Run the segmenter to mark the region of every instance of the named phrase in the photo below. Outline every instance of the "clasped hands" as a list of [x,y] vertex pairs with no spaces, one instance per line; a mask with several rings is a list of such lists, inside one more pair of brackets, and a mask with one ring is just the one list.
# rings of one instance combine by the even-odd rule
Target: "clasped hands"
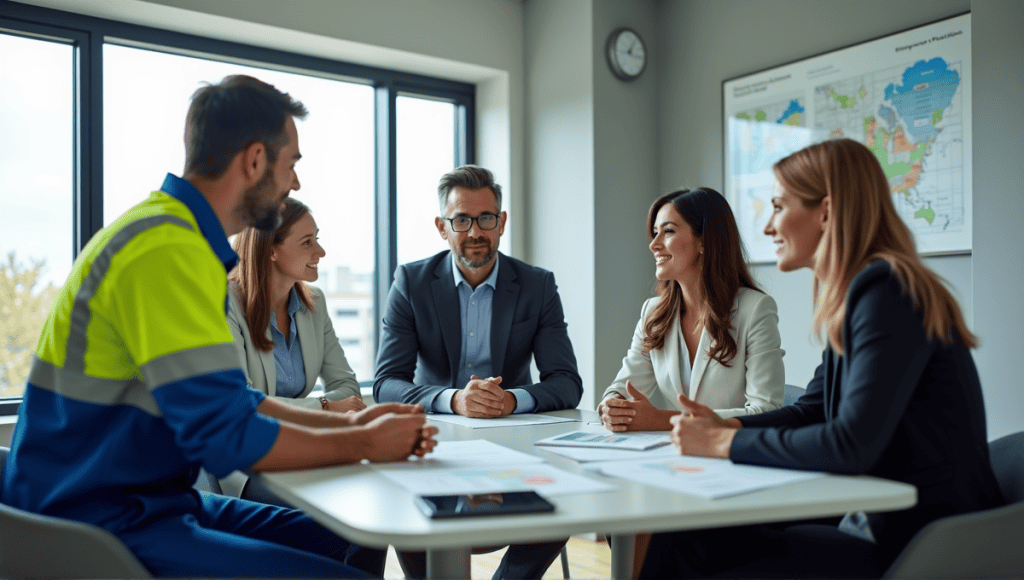
[[631,382],[627,381],[627,389],[630,399],[606,398],[598,407],[603,425],[608,429],[615,432],[631,431],[672,430],[671,441],[682,455],[728,458],[731,444],[736,432],[743,424],[736,418],[723,419],[710,408],[694,401],[682,394],[677,395],[683,411],[664,410],[655,408],[644,395],[634,388]]
[[439,429],[426,423],[426,416],[421,405],[416,405],[397,403],[382,403],[350,415],[355,425],[364,425],[370,431],[375,450],[368,458],[372,461],[401,461],[411,454],[422,457],[431,452],[438,443],[434,438]]
[[490,377],[485,379],[472,375],[466,387],[456,392],[450,401],[453,412],[467,417],[480,418],[490,418],[506,416],[512,413],[516,407],[516,401],[515,396],[500,387],[502,377]]

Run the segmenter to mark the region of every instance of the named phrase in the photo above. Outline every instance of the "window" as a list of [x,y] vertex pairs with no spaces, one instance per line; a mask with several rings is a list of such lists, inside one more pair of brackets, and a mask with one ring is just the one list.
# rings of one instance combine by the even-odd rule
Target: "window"
[[[356,325],[336,325],[336,332],[345,331],[343,339],[361,346],[361,352],[374,353],[374,334],[355,327],[372,323],[373,297],[371,284],[359,284],[359,279],[371,280],[374,262],[373,245],[365,242],[374,238],[374,89],[368,85],[246,66],[110,44],[104,46],[104,114],[105,158],[110,160],[105,176],[104,225],[111,222],[158,187],[167,171],[180,176],[185,159],[180,137],[191,94],[205,82],[217,82],[229,74],[247,74],[262,79],[303,102],[311,114],[297,124],[302,159],[296,168],[302,188],[291,195],[309,206],[320,230],[319,240],[327,255],[321,259],[317,284],[329,298],[344,295],[348,300],[361,302],[360,309],[371,313]],[[357,378],[372,378],[374,358],[348,356]],[[148,114],[154,110],[163,111],[161,115]]]
[[397,214],[398,260],[400,264],[425,258],[449,248],[448,243],[440,237],[434,218],[440,215],[437,193],[439,177],[458,166],[455,156],[455,108],[451,103],[401,95],[397,99],[397,121],[398,207]]
[[[21,397],[28,363],[18,376],[11,371],[19,356],[31,358],[53,294],[65,280],[74,257],[94,233],[161,185],[165,173],[181,174],[184,158],[182,135],[189,98],[202,82],[217,82],[229,74],[252,74],[295,96],[309,108],[310,116],[298,124],[302,160],[297,169],[302,188],[293,195],[311,207],[327,256],[321,261],[319,286],[324,290],[338,337],[360,381],[373,380],[380,313],[396,264],[425,256],[426,243],[398,233],[407,222],[426,226],[438,250],[445,248],[432,226],[437,178],[459,163],[472,162],[474,86],[466,84],[198,37],[14,3],[4,4],[0,25],[0,123],[5,138],[0,146],[0,246],[1,282],[19,290],[0,294],[0,308],[11,308],[16,300],[28,323],[5,326],[0,397]],[[429,217],[404,205],[418,195],[429,202]],[[0,405],[0,415],[15,408]]]
[[74,192],[73,173],[74,49],[72,44],[0,33],[0,164],[0,288],[0,328],[0,399],[21,398],[40,333],[53,301],[71,268],[74,230],[73,213]]

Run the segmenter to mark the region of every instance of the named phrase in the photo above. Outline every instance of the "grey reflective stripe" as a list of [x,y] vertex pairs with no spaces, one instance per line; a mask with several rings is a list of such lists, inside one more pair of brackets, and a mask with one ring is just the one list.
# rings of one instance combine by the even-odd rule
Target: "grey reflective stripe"
[[162,214],[141,219],[127,225],[112,237],[95,258],[75,297],[70,318],[69,334],[67,339],[64,369],[71,372],[84,373],[84,358],[87,347],[86,332],[91,316],[89,303],[108,272],[113,256],[126,246],[134,237],[147,230],[164,224],[171,223],[192,230],[192,226],[185,220],[176,216]]
[[140,367],[143,376],[147,387],[152,390],[164,385],[192,377],[217,372],[231,370],[241,370],[241,363],[236,352],[234,345],[229,343],[204,346],[194,348],[173,353],[151,360]]
[[32,385],[58,394],[63,397],[87,403],[110,406],[117,405],[125,405],[137,408],[155,417],[162,417],[162,413],[150,391],[146,387],[143,382],[135,378],[125,380],[96,378],[55,366],[34,356],[28,380]]

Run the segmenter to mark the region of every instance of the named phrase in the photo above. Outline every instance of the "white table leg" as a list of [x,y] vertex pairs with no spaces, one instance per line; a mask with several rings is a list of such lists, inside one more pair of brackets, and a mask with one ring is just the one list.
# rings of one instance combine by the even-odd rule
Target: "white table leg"
[[635,534],[612,534],[610,538],[611,558],[611,580],[632,580],[634,555],[635,551]]
[[426,549],[427,571],[427,580],[466,580],[470,578],[470,563],[471,549],[467,548],[439,549]]

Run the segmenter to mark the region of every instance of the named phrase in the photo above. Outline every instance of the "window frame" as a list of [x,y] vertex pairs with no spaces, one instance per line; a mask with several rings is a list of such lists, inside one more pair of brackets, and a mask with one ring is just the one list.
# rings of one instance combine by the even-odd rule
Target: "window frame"
[[[373,302],[380,322],[397,263],[397,183],[396,100],[399,95],[440,99],[455,105],[455,149],[452,155],[456,166],[475,162],[476,88],[474,84],[385,69],[332,59],[211,38],[0,0],[0,33],[66,42],[74,47],[74,75],[73,214],[74,223],[72,255],[75,259],[88,240],[103,227],[104,166],[103,103],[103,46],[108,43],[163,52],[280,69],[295,73],[360,82],[373,87],[375,106],[375,228]],[[21,399],[0,400],[0,416],[16,414]],[[379,345],[381,325],[379,321],[373,330],[375,350]]]

